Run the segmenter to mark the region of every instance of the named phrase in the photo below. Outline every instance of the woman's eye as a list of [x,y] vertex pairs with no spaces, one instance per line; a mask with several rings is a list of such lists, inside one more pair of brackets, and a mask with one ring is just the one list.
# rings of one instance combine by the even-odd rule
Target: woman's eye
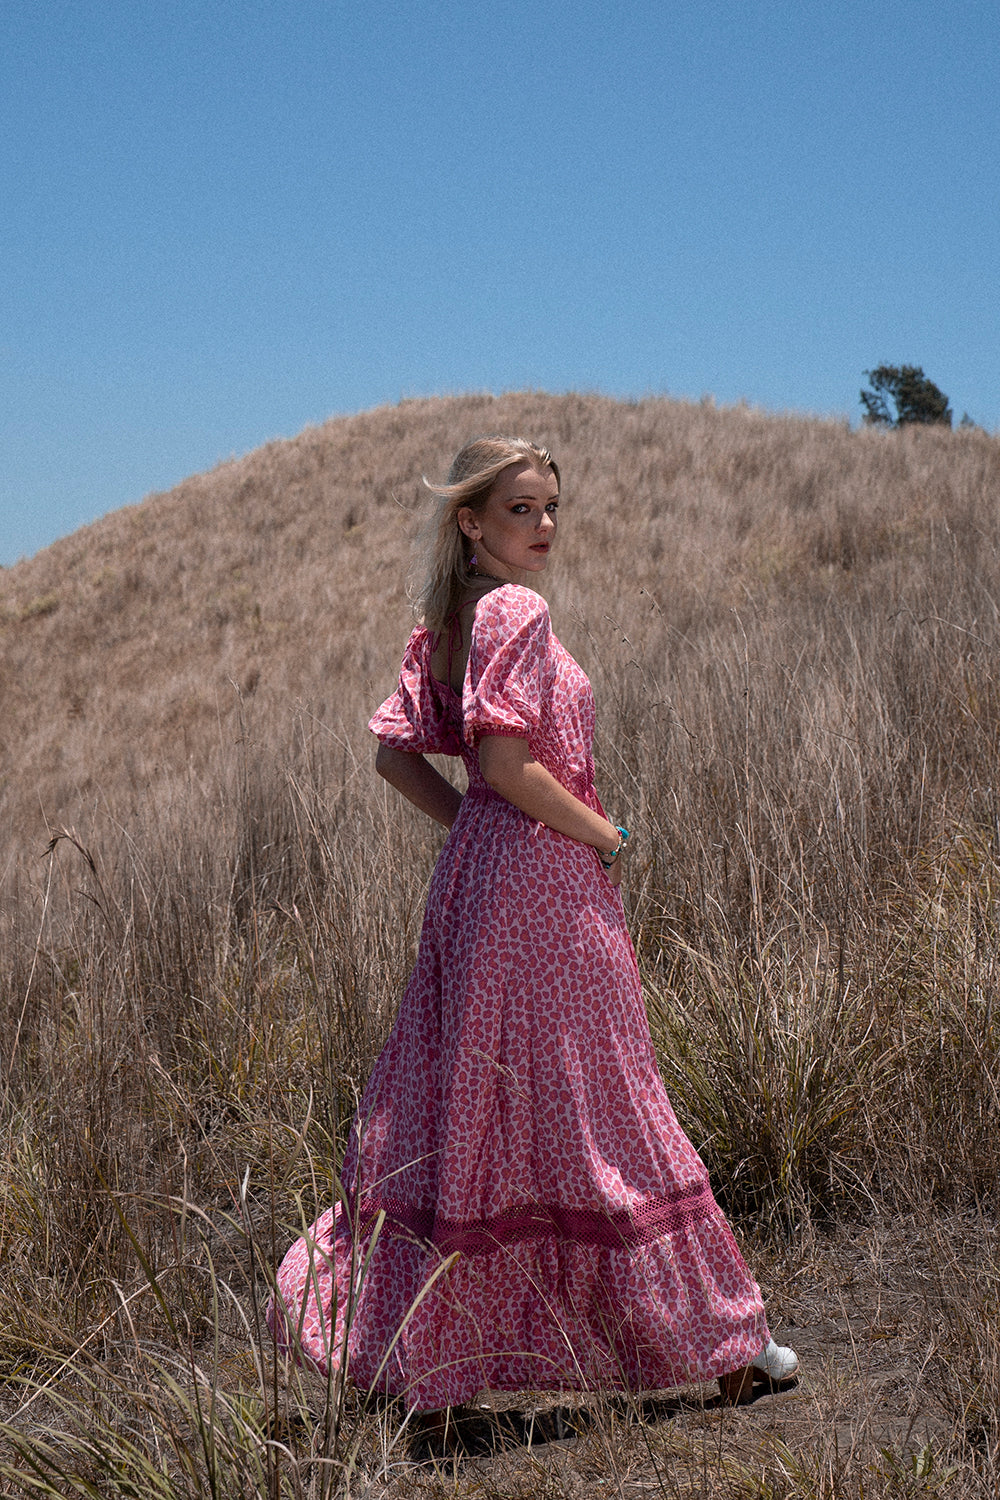
[[557,501],[551,501],[546,506],[546,510],[553,513],[557,511],[559,502]]
[[527,505],[523,503],[518,503],[511,507],[511,514],[525,514],[528,509]]

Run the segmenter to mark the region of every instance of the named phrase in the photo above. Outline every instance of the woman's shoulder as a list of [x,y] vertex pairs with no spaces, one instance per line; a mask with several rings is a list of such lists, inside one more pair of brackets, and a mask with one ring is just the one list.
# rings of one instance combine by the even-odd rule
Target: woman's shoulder
[[396,689],[381,705],[369,722],[369,727],[382,743],[390,747],[417,753],[438,753],[454,755],[459,753],[455,727],[451,720],[449,703],[442,695],[431,669],[434,636],[426,627],[419,625],[412,630],[403,655]]
[[428,651],[428,647],[432,648],[435,637],[434,633],[422,624],[417,624],[412,629],[404,650],[404,661],[422,658]]
[[547,605],[544,599],[531,589],[520,585],[506,584],[486,594],[476,605],[469,658],[474,674],[484,670],[488,662],[509,663],[515,660],[539,662],[549,656],[553,640]]
[[475,626],[480,629],[485,626],[506,626],[508,630],[517,630],[535,623],[548,623],[548,607],[546,601],[535,591],[523,585],[508,583],[490,591],[478,600],[475,607]]
[[402,680],[413,684],[418,677],[426,677],[430,672],[430,662],[437,636],[423,625],[417,624],[411,631],[403,651],[400,667],[400,676]]

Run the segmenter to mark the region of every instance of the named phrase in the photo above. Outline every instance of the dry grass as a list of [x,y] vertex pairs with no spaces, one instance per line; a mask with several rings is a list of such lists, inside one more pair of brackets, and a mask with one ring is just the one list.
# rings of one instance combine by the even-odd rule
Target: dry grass
[[[452,1495],[993,1496],[998,1485],[1000,1299],[996,1273],[998,1006],[1000,442],[979,432],[850,433],[844,426],[679,403],[529,395],[410,403],[327,424],[118,513],[0,575],[0,986],[4,1147],[0,1157],[0,1454],[5,1492],[128,1495]],[[462,1465],[414,1467],[400,1416],[276,1367],[258,1325],[269,1273],[299,1223],[330,1199],[340,1140],[407,974],[438,836],[375,784],[364,721],[390,686],[408,624],[403,579],[421,471],[438,477],[461,440],[485,430],[521,430],[553,447],[569,480],[560,555],[546,584],[559,634],[590,671],[599,702],[601,791],[638,832],[626,892],[664,1073],[677,1111],[705,1155],[783,1330],[808,1358],[801,1390],[722,1418],[693,1391],[678,1404],[546,1403],[485,1415]]]

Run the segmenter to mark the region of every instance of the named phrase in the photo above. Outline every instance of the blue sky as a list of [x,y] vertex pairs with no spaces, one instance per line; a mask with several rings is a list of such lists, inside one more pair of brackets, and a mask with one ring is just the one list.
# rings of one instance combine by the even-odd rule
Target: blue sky
[[522,388],[688,396],[858,418],[863,371],[881,362],[919,364],[962,411],[992,431],[1000,427],[1000,9],[994,1],[780,0],[648,0],[604,5],[585,0],[374,0],[6,0],[0,37],[0,563],[8,564],[94,517],[308,423],[408,396]]

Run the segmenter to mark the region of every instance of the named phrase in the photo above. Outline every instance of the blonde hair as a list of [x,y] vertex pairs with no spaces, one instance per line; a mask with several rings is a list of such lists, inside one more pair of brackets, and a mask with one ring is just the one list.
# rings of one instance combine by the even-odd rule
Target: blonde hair
[[423,483],[437,499],[435,511],[421,534],[422,578],[415,599],[415,611],[420,622],[433,632],[442,630],[460,605],[463,593],[469,588],[475,576],[468,568],[474,547],[458,526],[457,513],[463,506],[479,512],[485,504],[496,478],[509,466],[529,464],[541,474],[549,468],[559,482],[559,468],[547,449],[522,438],[493,435],[470,440],[455,456],[444,484],[434,484],[424,478]]

